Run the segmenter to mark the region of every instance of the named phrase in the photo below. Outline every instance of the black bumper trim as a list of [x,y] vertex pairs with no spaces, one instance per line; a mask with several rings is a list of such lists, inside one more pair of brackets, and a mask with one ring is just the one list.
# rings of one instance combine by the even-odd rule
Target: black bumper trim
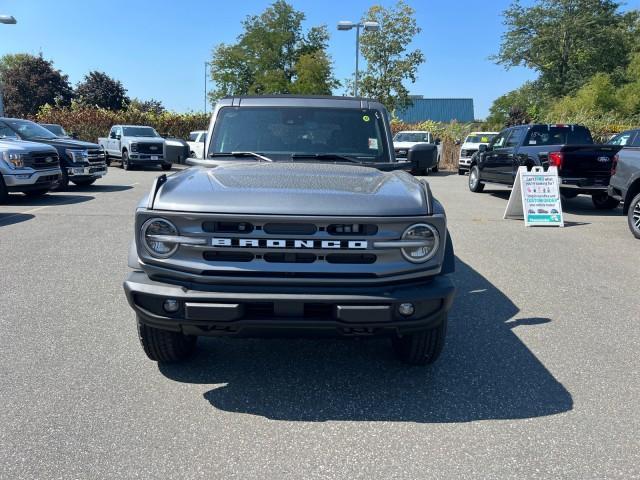
[[[400,334],[432,328],[441,322],[452,304],[456,289],[448,276],[438,276],[424,283],[390,287],[357,287],[345,288],[309,287],[302,289],[271,287],[250,291],[235,288],[231,290],[227,287],[218,292],[191,290],[179,286],[157,282],[148,278],[144,272],[134,270],[125,281],[124,288],[128,302],[137,314],[140,321],[152,327],[198,335],[212,335],[263,336],[276,332],[281,333],[317,331],[348,335]],[[162,311],[162,302],[168,298],[179,300],[180,308],[176,313],[170,314]],[[401,303],[413,303],[416,311],[412,316],[404,317],[398,313],[397,306]]]

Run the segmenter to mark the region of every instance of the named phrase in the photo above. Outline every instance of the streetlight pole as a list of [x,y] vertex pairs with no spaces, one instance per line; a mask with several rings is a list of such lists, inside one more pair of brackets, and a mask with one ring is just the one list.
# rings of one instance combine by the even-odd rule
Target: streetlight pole
[[359,45],[360,29],[363,28],[365,32],[369,31],[372,32],[380,30],[380,23],[373,21],[369,21],[362,23],[356,23],[349,21],[339,21],[337,27],[339,31],[346,31],[355,28],[356,30],[356,45],[355,68],[354,96],[358,96],[359,72],[359,51],[360,47]]
[[[17,23],[16,19],[12,16],[6,15],[0,15],[0,24],[15,24]],[[2,82],[0,78],[0,117],[4,116],[3,94],[2,87]]]

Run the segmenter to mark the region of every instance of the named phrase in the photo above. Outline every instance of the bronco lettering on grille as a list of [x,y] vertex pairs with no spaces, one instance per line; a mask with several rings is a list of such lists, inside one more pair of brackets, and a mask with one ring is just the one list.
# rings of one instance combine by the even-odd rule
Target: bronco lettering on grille
[[278,239],[263,239],[241,238],[211,238],[211,246],[216,247],[259,248],[282,248],[305,249],[368,249],[368,241],[364,240],[318,240]]

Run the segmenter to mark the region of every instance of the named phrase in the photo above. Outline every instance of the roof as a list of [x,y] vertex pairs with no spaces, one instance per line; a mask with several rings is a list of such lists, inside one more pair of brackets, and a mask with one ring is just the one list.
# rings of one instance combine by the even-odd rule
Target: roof
[[266,107],[270,106],[309,107],[348,108],[368,108],[381,110],[385,107],[376,100],[358,97],[333,96],[311,95],[292,95],[285,94],[281,95],[252,95],[230,96],[218,100],[217,106],[255,106]]
[[439,122],[450,122],[454,120],[458,122],[470,122],[474,121],[474,107],[472,98],[415,98],[411,98],[413,103],[405,109],[396,112],[396,116],[401,120],[408,123],[416,123],[429,120]]

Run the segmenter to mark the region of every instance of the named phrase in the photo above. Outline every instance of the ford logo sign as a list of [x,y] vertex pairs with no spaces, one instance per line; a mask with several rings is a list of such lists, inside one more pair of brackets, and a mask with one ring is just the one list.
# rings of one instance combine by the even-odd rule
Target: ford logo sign
[[46,163],[51,163],[53,162],[53,158],[51,157],[46,157],[45,160]]
[[158,147],[156,146],[150,146],[150,150],[158,150]]
[[609,157],[603,156],[597,158],[597,161],[601,163],[606,163],[610,161]]

